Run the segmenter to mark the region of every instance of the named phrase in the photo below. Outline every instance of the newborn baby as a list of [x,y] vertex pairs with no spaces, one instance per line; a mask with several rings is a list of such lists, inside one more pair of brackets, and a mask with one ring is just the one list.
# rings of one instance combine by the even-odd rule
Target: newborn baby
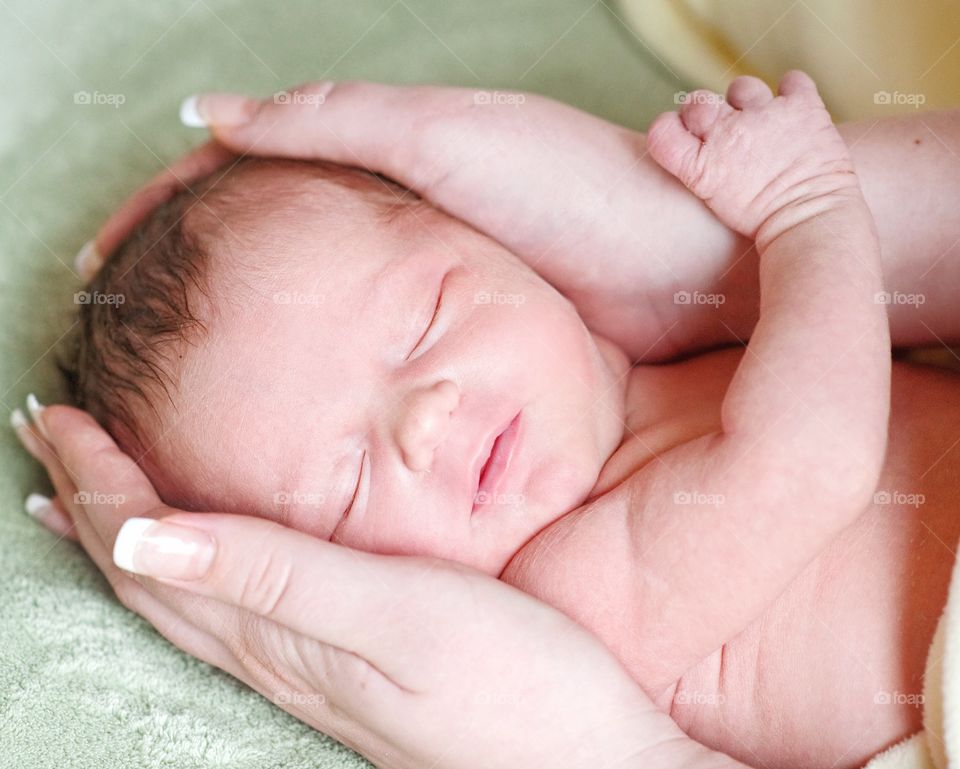
[[922,726],[918,701],[925,658],[947,590],[960,530],[955,482],[960,462],[949,450],[960,430],[960,386],[950,373],[898,363],[892,381],[877,241],[846,150],[808,77],[790,72],[777,96],[731,87],[730,100],[697,100],[657,120],[648,134],[651,155],[701,197],[725,224],[756,240],[761,262],[761,317],[748,348],[721,350],[669,365],[634,365],[619,348],[587,329],[570,303],[503,247],[383,179],[314,162],[243,160],[160,207],[104,266],[83,306],[75,381],[77,399],[138,459],[166,503],[187,509],[253,513],[360,550],[445,557],[494,574],[562,609],[602,638],[645,690],[695,738],[753,765],[852,767]]

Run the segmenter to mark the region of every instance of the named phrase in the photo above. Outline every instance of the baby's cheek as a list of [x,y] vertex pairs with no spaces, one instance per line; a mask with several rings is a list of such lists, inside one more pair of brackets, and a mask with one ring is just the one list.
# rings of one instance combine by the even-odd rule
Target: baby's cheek
[[333,529],[329,522],[324,519],[319,508],[306,506],[286,507],[281,503],[264,509],[258,516],[303,533],[324,540],[330,540]]

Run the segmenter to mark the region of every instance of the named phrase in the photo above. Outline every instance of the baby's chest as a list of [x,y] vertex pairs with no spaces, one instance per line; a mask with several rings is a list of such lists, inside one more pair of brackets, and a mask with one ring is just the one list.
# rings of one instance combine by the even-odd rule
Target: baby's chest
[[721,405],[733,373],[742,355],[741,350],[723,350],[677,364],[635,367],[631,372],[626,395],[626,415],[624,437],[620,446],[603,467],[591,497],[600,496],[641,470],[646,464],[673,448],[720,429]]

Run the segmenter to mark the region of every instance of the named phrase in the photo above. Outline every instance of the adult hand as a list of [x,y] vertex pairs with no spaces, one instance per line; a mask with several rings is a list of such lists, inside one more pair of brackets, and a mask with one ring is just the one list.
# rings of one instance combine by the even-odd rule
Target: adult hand
[[[64,406],[40,407],[32,400],[33,426],[16,411],[17,432],[30,452],[44,464],[58,493],[50,509],[33,512],[62,530],[73,524],[81,543],[111,583],[122,603],[148,620],[176,646],[236,676],[298,718],[357,750],[380,767],[411,769],[415,767],[617,767],[740,766],[684,737],[668,715],[656,709],[600,642],[560,612],[486,575],[441,559],[376,555],[349,550],[261,519],[214,513],[187,513],[164,506],[142,471],[86,413]],[[140,576],[118,568],[114,559]]]
[[[191,154],[143,188],[104,225],[95,241],[98,254],[109,254],[151,207],[184,185],[234,157],[233,153],[323,160],[364,168],[388,176],[502,243],[574,302],[588,326],[639,359],[661,358],[731,340],[733,330],[747,336],[756,312],[756,262],[748,256],[750,243],[725,229],[693,195],[646,156],[645,136],[541,96],[437,87],[398,87],[362,82],[334,83],[327,81],[297,87],[284,98],[259,101],[236,95],[208,94],[186,104],[188,122],[208,124],[216,141]],[[675,291],[723,293],[723,305],[675,302]],[[103,258],[87,252],[82,273],[89,275]]]

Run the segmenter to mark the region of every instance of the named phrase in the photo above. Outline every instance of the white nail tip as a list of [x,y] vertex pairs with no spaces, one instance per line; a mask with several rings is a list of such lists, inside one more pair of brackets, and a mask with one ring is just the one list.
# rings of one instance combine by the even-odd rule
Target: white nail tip
[[76,270],[84,280],[89,280],[99,269],[102,263],[102,260],[96,249],[95,241],[91,240],[83,245],[75,257],[74,264]]
[[206,127],[206,122],[200,114],[198,108],[198,95],[191,95],[182,102],[179,111],[179,116],[182,124],[188,127]]
[[44,517],[45,513],[51,509],[51,500],[47,497],[43,495],[35,493],[31,493],[25,500],[24,507],[27,514],[36,519]]
[[30,413],[34,420],[36,420],[45,407],[41,404],[33,393],[28,393],[26,400],[26,404]]
[[10,425],[16,430],[27,426],[28,422],[23,412],[20,408],[15,408],[10,415]]
[[133,556],[137,546],[145,531],[151,527],[156,521],[148,518],[130,518],[123,525],[118,533],[113,552],[113,560],[118,567],[127,571],[134,572]]

